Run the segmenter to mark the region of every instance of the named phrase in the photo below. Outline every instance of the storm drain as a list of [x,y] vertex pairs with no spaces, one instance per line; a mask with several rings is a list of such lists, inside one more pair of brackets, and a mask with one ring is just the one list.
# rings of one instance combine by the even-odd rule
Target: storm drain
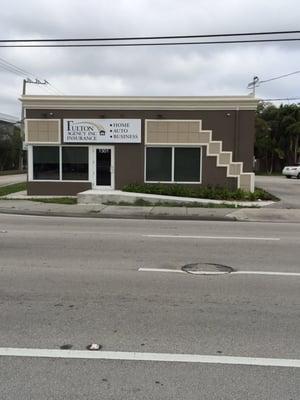
[[187,264],[182,267],[182,271],[192,274],[197,275],[218,275],[227,274],[235,271],[234,270],[234,269],[228,266],[219,264],[209,263],[194,263],[190,264]]

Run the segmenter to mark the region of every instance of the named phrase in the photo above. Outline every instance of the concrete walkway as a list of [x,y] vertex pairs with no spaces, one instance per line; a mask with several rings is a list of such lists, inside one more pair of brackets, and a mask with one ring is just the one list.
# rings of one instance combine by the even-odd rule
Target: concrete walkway
[[0,187],[22,182],[25,182],[27,178],[27,174],[25,172],[24,174],[8,175],[0,175]]
[[28,215],[61,216],[96,218],[116,218],[139,219],[165,219],[188,220],[236,221],[263,222],[291,222],[300,223],[300,210],[294,210],[263,208],[257,209],[209,208],[187,207],[173,207],[151,206],[144,207],[130,206],[108,206],[99,204],[97,205],[84,205],[80,204],[72,205],[64,205],[38,202],[27,200],[0,200],[0,213]]
[[273,205],[274,201],[249,201],[219,200],[202,198],[184,197],[142,193],[128,192],[117,190],[107,190],[103,191],[95,190],[88,190],[77,194],[78,204],[95,204],[111,202],[117,203],[124,202],[132,204],[139,200],[143,200],[149,204],[157,205],[158,202],[162,202],[182,205],[182,203],[187,203],[193,206],[199,206],[212,204],[217,205],[226,205],[230,206],[253,207],[263,207]]
[[255,182],[256,186],[262,188],[267,191],[271,193],[281,199],[279,202],[275,202],[268,207],[274,208],[289,209],[300,209],[300,179],[287,179],[283,176],[255,176]]

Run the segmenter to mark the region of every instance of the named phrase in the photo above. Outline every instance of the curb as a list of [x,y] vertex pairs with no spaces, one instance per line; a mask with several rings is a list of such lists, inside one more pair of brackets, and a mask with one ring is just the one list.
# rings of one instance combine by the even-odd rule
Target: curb
[[257,223],[286,223],[299,224],[300,220],[296,220],[288,221],[290,220],[267,219],[263,219],[240,218],[229,214],[224,216],[200,216],[194,215],[188,216],[157,214],[159,215],[152,215],[144,214],[146,215],[127,214],[123,215],[109,214],[101,215],[101,213],[72,213],[68,212],[63,213],[57,212],[50,212],[26,211],[14,210],[0,209],[0,215],[10,215],[50,217],[61,217],[99,219],[124,219],[147,220],[157,220],[200,221],[232,222]]
[[149,215],[147,214],[143,215],[127,214],[123,215],[109,214],[101,215],[101,213],[69,213],[49,212],[27,211],[14,210],[0,209],[0,214],[10,215],[26,215],[33,216],[56,217],[85,218],[110,219],[127,219],[150,220],[178,220],[185,221],[183,220],[192,221],[212,221],[235,222],[240,222],[237,218],[229,215],[221,217],[219,216],[200,216],[194,215],[188,216],[157,214],[159,215]]

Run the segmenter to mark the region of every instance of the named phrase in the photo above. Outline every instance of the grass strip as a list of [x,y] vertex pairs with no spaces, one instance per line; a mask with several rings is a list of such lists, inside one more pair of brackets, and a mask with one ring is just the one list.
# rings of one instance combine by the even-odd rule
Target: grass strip
[[26,190],[26,182],[21,182],[23,183],[18,183],[5,186],[0,187],[0,197],[2,196],[6,196],[10,194]]
[[77,204],[77,198],[66,197],[62,197],[60,198],[31,198],[27,200],[44,203],[58,204],[71,205]]

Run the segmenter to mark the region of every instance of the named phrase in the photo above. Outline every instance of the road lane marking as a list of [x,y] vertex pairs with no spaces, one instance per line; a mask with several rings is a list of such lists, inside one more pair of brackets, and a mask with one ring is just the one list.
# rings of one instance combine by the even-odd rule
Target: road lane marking
[[186,272],[182,270],[176,269],[168,269],[152,268],[144,268],[142,267],[138,269],[138,271],[143,272],[161,272],[178,273],[182,273],[186,274]]
[[277,367],[300,368],[300,359],[261,358],[261,357],[222,356],[208,355],[186,354],[158,353],[129,352],[113,351],[101,351],[93,352],[85,350],[71,350],[18,348],[0,348],[0,357],[20,357],[43,358],[57,358],[88,359],[111,360],[142,361],[167,362],[201,363],[208,364],[226,364],[239,365],[260,366]]
[[176,273],[180,273],[192,275],[247,275],[257,275],[280,276],[295,276],[300,277],[300,273],[294,272],[287,272],[267,271],[234,271],[229,273],[227,272],[221,273],[223,272],[215,271],[193,271],[193,273],[189,273],[185,271],[178,269],[174,269],[152,268],[146,268],[142,267],[137,270],[140,272],[161,272]]
[[267,241],[279,241],[280,239],[281,238],[269,237],[242,237],[236,236],[238,237],[232,236],[203,236],[183,235],[152,235],[146,234],[148,235],[142,235],[143,237],[156,238],[166,238],[187,239],[206,239],[227,240],[246,240]]
[[234,274],[255,275],[263,275],[280,276],[300,276],[300,273],[294,272],[286,272],[268,271],[235,271],[230,274]]

